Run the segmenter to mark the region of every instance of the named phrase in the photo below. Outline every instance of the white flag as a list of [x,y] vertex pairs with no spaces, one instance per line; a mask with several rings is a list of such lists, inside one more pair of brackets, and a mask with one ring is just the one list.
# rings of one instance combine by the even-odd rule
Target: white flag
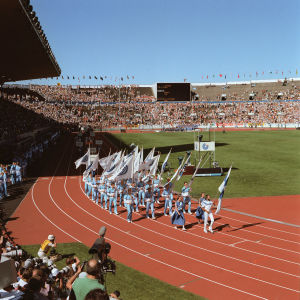
[[171,152],[171,148],[165,159],[163,163],[161,168],[161,172],[160,175],[162,175],[162,172],[163,174],[165,168]]
[[153,147],[153,148],[148,154],[144,161],[145,162],[146,162],[153,158],[154,157],[155,147]]
[[87,153],[83,156],[77,160],[75,162],[76,169],[81,165],[83,164],[87,166],[89,162],[90,154],[90,149],[88,149]]
[[134,173],[134,167],[135,155],[132,155],[126,162],[124,166],[123,167],[119,169],[119,171],[114,174],[114,175],[109,178],[113,180],[118,180],[132,178]]
[[215,142],[200,142],[200,151],[215,151]]
[[90,164],[86,170],[84,171],[83,175],[84,177],[88,176],[88,175],[92,170],[96,170],[98,168],[99,158],[99,154],[97,154],[97,155],[92,163],[90,163]]
[[224,190],[227,184],[229,176],[230,176],[232,166],[231,166],[225,178],[221,184],[218,189],[221,194]]
[[111,176],[117,172],[118,172],[121,167],[123,159],[124,158],[120,158],[117,162],[117,160],[115,160],[115,164],[114,162],[110,167],[103,171],[102,175],[106,177],[110,177]]
[[153,157],[153,161],[152,163],[149,167],[150,175],[154,176],[156,173],[160,157],[160,155],[156,155],[158,156]]
[[231,171],[232,166],[231,166],[224,180],[221,185],[220,185],[218,189],[220,193],[220,196],[219,196],[217,208],[215,213],[218,214],[221,209],[222,201],[223,195],[224,197],[225,188],[227,184]]
[[174,174],[170,180],[171,183],[173,179],[177,176],[179,172],[182,168],[184,164],[186,155],[185,154],[184,160],[183,158],[182,162]]

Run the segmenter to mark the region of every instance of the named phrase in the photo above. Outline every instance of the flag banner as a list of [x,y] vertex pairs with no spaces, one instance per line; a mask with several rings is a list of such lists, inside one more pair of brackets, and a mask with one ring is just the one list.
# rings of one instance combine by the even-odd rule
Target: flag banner
[[215,213],[217,214],[221,210],[222,200],[222,199],[224,195],[225,189],[227,185],[229,177],[231,172],[232,166],[231,166],[224,180],[221,184],[218,189],[220,193],[220,196],[219,196],[217,208]]
[[201,155],[201,157],[192,176],[192,177],[188,185],[190,187],[191,186],[196,175],[198,171],[198,170],[200,167],[201,162],[203,157]]
[[224,180],[221,184],[218,189],[220,193],[222,193],[226,186],[230,175],[232,166],[231,166]]
[[141,164],[144,160],[143,155],[143,145],[140,152],[140,162]]
[[185,153],[185,156],[183,160],[182,161],[182,162],[174,174],[170,180],[171,183],[174,179],[176,177],[183,166],[185,161],[186,155]]
[[84,172],[83,175],[83,177],[87,177],[89,173],[93,170],[97,170],[99,161],[99,154],[97,154],[93,162],[91,163],[90,164]]
[[133,155],[126,161],[125,165],[122,168],[121,167],[117,173],[116,171],[114,175],[110,177],[110,179],[115,180],[127,179],[132,178],[134,173],[134,169],[135,155]]
[[75,162],[76,169],[78,169],[79,166],[83,164],[87,166],[89,162],[90,154],[90,149],[88,149],[87,153],[83,156],[77,160]]
[[122,150],[116,153],[115,154],[108,162],[105,170],[110,168],[114,165],[121,161],[121,160],[123,157],[123,152]]
[[160,177],[164,171],[168,160],[171,152],[172,148],[171,148],[164,161],[161,167],[161,168]]
[[200,151],[215,151],[215,142],[200,142]]
[[145,159],[145,161],[143,162],[145,162],[153,158],[154,157],[155,147],[153,147],[153,148],[149,153]]
[[155,176],[157,170],[160,157],[160,154],[158,155],[153,158],[153,162],[152,163],[149,167],[150,175]]
[[134,166],[134,173],[138,172],[139,166],[140,166],[141,158],[141,154],[138,152],[135,157]]
[[218,214],[220,212],[222,203],[222,199],[224,194],[224,190],[220,195],[218,201],[217,209],[216,209],[215,213]]
[[185,170],[185,168],[187,165],[191,156],[191,153],[190,153],[185,162],[183,165],[183,166],[179,172],[176,180],[179,181],[183,174]]

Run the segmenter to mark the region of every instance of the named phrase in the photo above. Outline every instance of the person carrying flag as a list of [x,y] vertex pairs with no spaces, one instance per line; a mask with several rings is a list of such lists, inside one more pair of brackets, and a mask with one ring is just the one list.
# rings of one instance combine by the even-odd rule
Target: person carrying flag
[[132,223],[132,213],[134,208],[133,205],[133,198],[134,198],[132,194],[132,189],[130,188],[128,188],[127,192],[124,196],[124,204],[127,210],[127,221],[130,223]]
[[212,233],[213,233],[212,224],[213,226],[214,221],[213,212],[212,214],[211,209],[214,204],[214,202],[210,200],[210,196],[208,195],[207,194],[205,198],[202,202],[201,207],[203,209],[204,213],[204,232],[207,233],[207,229],[208,217],[210,218],[210,225],[208,230]]
[[160,204],[159,200],[160,196],[160,191],[159,187],[160,179],[159,179],[157,174],[156,173],[154,180],[153,178],[153,183],[154,191],[153,189],[154,197],[155,199],[156,197],[156,203]]
[[178,199],[175,203],[175,208],[174,212],[171,217],[171,222],[174,226],[175,224],[174,228],[177,229],[177,226],[182,226],[182,230],[184,231],[186,230],[185,225],[185,218],[183,213],[184,207],[184,203],[182,195],[181,197],[180,195]]
[[[100,199],[100,204],[103,209],[103,199],[105,202],[105,209],[107,209],[107,201],[106,186],[104,178],[101,178],[100,180],[100,184],[98,188]],[[98,198],[96,203],[98,204]]]
[[203,201],[205,198],[205,193],[202,193],[200,198],[198,202],[198,206],[195,212],[196,218],[198,219],[198,223],[200,224],[200,220],[203,219],[204,219],[204,212],[202,208],[201,209],[201,205]]
[[167,212],[166,214],[167,209],[169,209],[169,215],[171,215],[172,211],[172,202],[173,198],[172,189],[172,184],[173,183],[169,182],[164,186],[164,189],[162,195],[165,199],[164,211],[164,215],[167,216]]
[[186,182],[184,182],[184,186],[182,187],[181,194],[183,196],[183,200],[184,206],[183,211],[185,214],[186,204],[188,204],[188,213],[191,214],[192,214],[191,209],[191,198],[189,192],[190,194],[191,188],[191,187],[187,185],[189,184]]
[[113,181],[111,184],[111,187],[109,188],[108,189],[109,204],[109,211],[111,215],[112,213],[112,202],[114,205],[114,212],[117,216],[118,215],[117,206],[117,190]]
[[146,209],[146,216],[149,220],[149,208],[151,208],[152,216],[153,221],[155,219],[154,204],[154,197],[153,193],[151,189],[151,188],[150,184],[147,188],[145,195]]

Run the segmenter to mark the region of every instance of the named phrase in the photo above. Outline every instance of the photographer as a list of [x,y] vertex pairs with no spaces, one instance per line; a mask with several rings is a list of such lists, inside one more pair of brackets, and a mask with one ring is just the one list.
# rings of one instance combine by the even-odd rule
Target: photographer
[[47,254],[51,247],[53,248],[56,247],[56,243],[54,242],[55,240],[55,236],[53,235],[49,235],[47,240],[46,240],[42,243],[40,248],[38,252],[38,256],[39,258],[43,258],[47,256]]
[[76,256],[72,257],[74,258],[71,257],[66,259],[66,264],[72,271],[73,269],[73,273],[76,273],[77,271],[78,265],[79,267],[80,262],[79,258]]
[[81,266],[78,267],[78,271],[70,278],[67,284],[67,287],[72,289],[69,298],[71,300],[84,300],[85,297],[91,290],[96,289],[100,289],[104,291],[105,289],[104,285],[98,282],[101,276],[101,264],[95,259],[91,259],[87,262],[86,271],[87,275],[83,278],[77,278],[78,274],[79,275],[81,271]]

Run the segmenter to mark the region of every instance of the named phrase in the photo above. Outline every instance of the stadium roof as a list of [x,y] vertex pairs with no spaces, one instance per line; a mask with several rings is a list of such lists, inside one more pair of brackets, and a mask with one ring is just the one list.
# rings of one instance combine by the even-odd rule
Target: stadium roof
[[0,20],[1,36],[0,59],[0,84],[9,81],[15,81],[49,77],[56,77],[60,75],[61,71],[59,66],[55,59],[48,42],[36,15],[32,8],[28,0],[0,0]]

